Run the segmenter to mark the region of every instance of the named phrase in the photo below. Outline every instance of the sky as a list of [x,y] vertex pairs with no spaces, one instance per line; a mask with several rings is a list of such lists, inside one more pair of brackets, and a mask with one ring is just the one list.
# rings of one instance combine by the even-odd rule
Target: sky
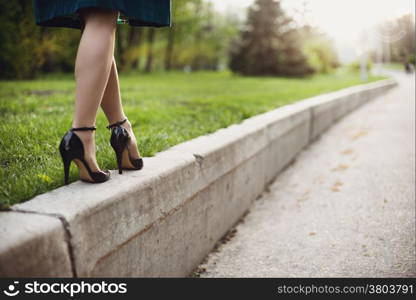
[[[305,12],[303,20],[308,23],[316,26],[333,38],[338,45],[342,44],[344,48],[349,44],[351,45],[356,44],[362,35],[362,32],[371,28],[375,25],[387,20],[393,19],[407,13],[415,13],[415,0],[282,0],[283,7],[289,12],[300,10]],[[219,11],[227,12],[228,11],[238,12],[241,16],[245,16],[245,9],[255,0],[206,0],[212,2]],[[304,3],[307,3],[305,11]]]

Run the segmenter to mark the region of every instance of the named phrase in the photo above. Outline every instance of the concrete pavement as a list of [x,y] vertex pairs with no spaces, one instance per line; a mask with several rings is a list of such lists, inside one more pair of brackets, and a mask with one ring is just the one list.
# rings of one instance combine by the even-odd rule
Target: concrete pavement
[[209,255],[206,261],[199,268],[202,277],[378,277],[402,276],[416,277],[415,248],[415,88],[413,75],[397,74],[398,87],[345,117],[299,155],[295,163],[282,172],[260,199],[256,201],[243,221],[236,227],[236,235]]

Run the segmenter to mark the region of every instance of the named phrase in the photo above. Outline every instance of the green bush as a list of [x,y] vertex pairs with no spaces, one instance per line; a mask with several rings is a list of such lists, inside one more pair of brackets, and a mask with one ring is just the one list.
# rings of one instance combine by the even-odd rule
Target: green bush
[[321,73],[328,73],[332,71],[339,66],[338,59],[331,40],[329,38],[322,34],[307,31],[304,33],[303,52],[307,57],[309,65],[313,67],[316,72]]
[[410,63],[416,66],[416,61],[415,54],[410,54],[412,55],[409,55],[408,59],[408,63]]
[[[348,65],[348,69],[351,71],[355,72],[359,72],[361,67],[361,65],[360,61],[354,61]],[[373,62],[369,59],[367,61],[367,70],[372,70],[373,66]]]

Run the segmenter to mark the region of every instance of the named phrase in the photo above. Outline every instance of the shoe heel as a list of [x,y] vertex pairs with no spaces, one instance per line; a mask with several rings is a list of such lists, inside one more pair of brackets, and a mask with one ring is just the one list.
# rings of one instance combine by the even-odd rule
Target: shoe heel
[[[117,163],[119,171],[119,174],[122,174],[122,170],[123,168],[122,164],[123,154],[125,150],[129,151],[128,147],[128,143],[131,139],[131,138],[127,130],[123,127],[121,125],[127,121],[127,117],[123,120],[109,125],[106,127],[112,132],[111,134],[110,143],[114,150],[116,154]],[[143,161],[141,157],[138,159],[130,159],[130,154],[128,151],[128,158],[130,161],[131,167],[125,167],[126,169],[133,170],[140,170],[143,166]]]
[[127,148],[128,138],[128,134],[126,130],[120,126],[119,126],[112,131],[111,140],[110,138],[110,143],[116,155],[117,165],[119,170],[119,174],[122,174],[122,161],[123,151]]

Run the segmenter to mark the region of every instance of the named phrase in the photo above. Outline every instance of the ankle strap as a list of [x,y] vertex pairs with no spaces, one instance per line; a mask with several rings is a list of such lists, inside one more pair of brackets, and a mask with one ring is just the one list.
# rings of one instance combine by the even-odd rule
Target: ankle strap
[[90,127],[85,127],[71,128],[70,131],[83,131],[92,130],[96,130],[96,127],[94,126]]
[[116,122],[107,126],[108,129],[110,129],[116,126],[120,126],[121,125],[127,121],[127,118],[124,119],[124,120]]

